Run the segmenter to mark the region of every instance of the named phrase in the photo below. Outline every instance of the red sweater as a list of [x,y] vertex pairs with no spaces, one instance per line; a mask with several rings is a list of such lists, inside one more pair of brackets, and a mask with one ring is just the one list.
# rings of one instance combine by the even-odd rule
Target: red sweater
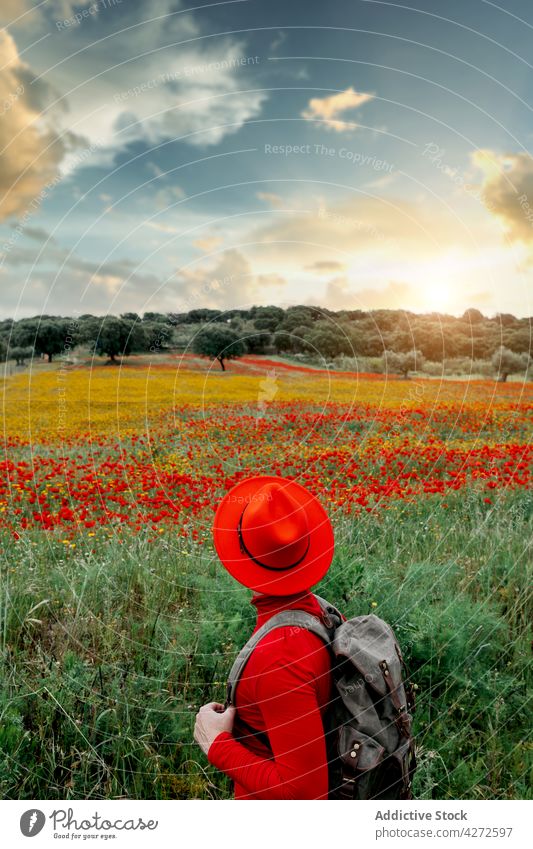
[[[331,663],[328,649],[321,639],[307,630],[284,626],[273,630],[261,639],[244,669],[236,691],[236,718],[234,733],[242,733],[239,724],[241,720],[256,731],[267,732],[269,747],[250,734],[239,743],[231,732],[220,732],[209,748],[207,760],[235,781],[235,799],[326,799],[328,790],[327,758],[322,717],[331,697],[332,687]],[[251,600],[258,612],[255,631],[276,612],[290,608],[296,608],[320,615],[320,604],[309,590],[295,595],[283,597],[259,596]]]

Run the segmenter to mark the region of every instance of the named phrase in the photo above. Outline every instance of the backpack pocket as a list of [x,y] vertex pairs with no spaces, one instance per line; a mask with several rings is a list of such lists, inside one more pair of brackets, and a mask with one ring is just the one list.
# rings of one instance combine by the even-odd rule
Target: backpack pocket
[[338,741],[339,752],[339,756],[345,768],[354,771],[366,771],[374,768],[382,761],[385,750],[376,740],[355,729],[349,725],[345,725],[340,730]]
[[338,771],[335,776],[330,798],[349,800],[361,799],[370,797],[375,775],[379,772],[385,752],[384,748],[375,740],[347,724],[339,729],[337,742],[338,750]]

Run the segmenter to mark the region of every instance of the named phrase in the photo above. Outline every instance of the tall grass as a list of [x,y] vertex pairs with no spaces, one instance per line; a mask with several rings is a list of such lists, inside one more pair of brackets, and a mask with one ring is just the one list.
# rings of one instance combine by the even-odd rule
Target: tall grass
[[[16,542],[5,540],[2,552],[0,738],[0,791],[4,798],[226,798],[231,791],[228,781],[211,767],[192,739],[195,712],[203,702],[224,699],[224,681],[233,657],[253,628],[255,610],[249,603],[250,593],[235,583],[218,564],[211,549],[187,546],[167,534],[149,544],[142,535],[122,543],[114,537],[79,539],[74,549],[37,531]],[[437,496],[415,503],[396,502],[387,510],[369,513],[356,521],[340,517],[335,521],[337,546],[334,563],[317,591],[339,605],[348,616],[371,611],[391,622],[399,638],[418,694],[414,728],[419,748],[419,765],[414,790],[419,798],[531,798],[531,673],[530,636],[532,495],[524,491],[503,493],[496,505],[486,505],[479,494],[464,491],[447,496],[448,509]]]

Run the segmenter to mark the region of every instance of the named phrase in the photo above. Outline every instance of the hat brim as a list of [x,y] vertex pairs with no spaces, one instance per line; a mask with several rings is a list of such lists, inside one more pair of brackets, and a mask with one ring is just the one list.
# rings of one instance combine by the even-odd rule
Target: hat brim
[[[325,509],[314,495],[297,482],[274,476],[257,476],[239,482],[222,499],[215,514],[213,529],[214,544],[218,555],[225,568],[238,582],[255,591],[271,595],[290,595],[309,588],[318,582],[328,570],[334,554],[334,538],[331,523]],[[242,551],[237,528],[242,512],[258,491],[267,483],[279,483],[305,509],[309,530],[309,544],[305,557],[295,567],[285,570],[269,569],[258,564]]]

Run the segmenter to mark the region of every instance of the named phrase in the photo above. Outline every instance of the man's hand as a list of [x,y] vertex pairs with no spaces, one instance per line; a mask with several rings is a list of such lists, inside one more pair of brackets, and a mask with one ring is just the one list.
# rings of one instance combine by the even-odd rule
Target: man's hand
[[232,731],[236,709],[232,706],[224,709],[224,705],[214,702],[202,706],[196,716],[194,732],[194,738],[204,753],[207,754],[212,742],[223,731]]

